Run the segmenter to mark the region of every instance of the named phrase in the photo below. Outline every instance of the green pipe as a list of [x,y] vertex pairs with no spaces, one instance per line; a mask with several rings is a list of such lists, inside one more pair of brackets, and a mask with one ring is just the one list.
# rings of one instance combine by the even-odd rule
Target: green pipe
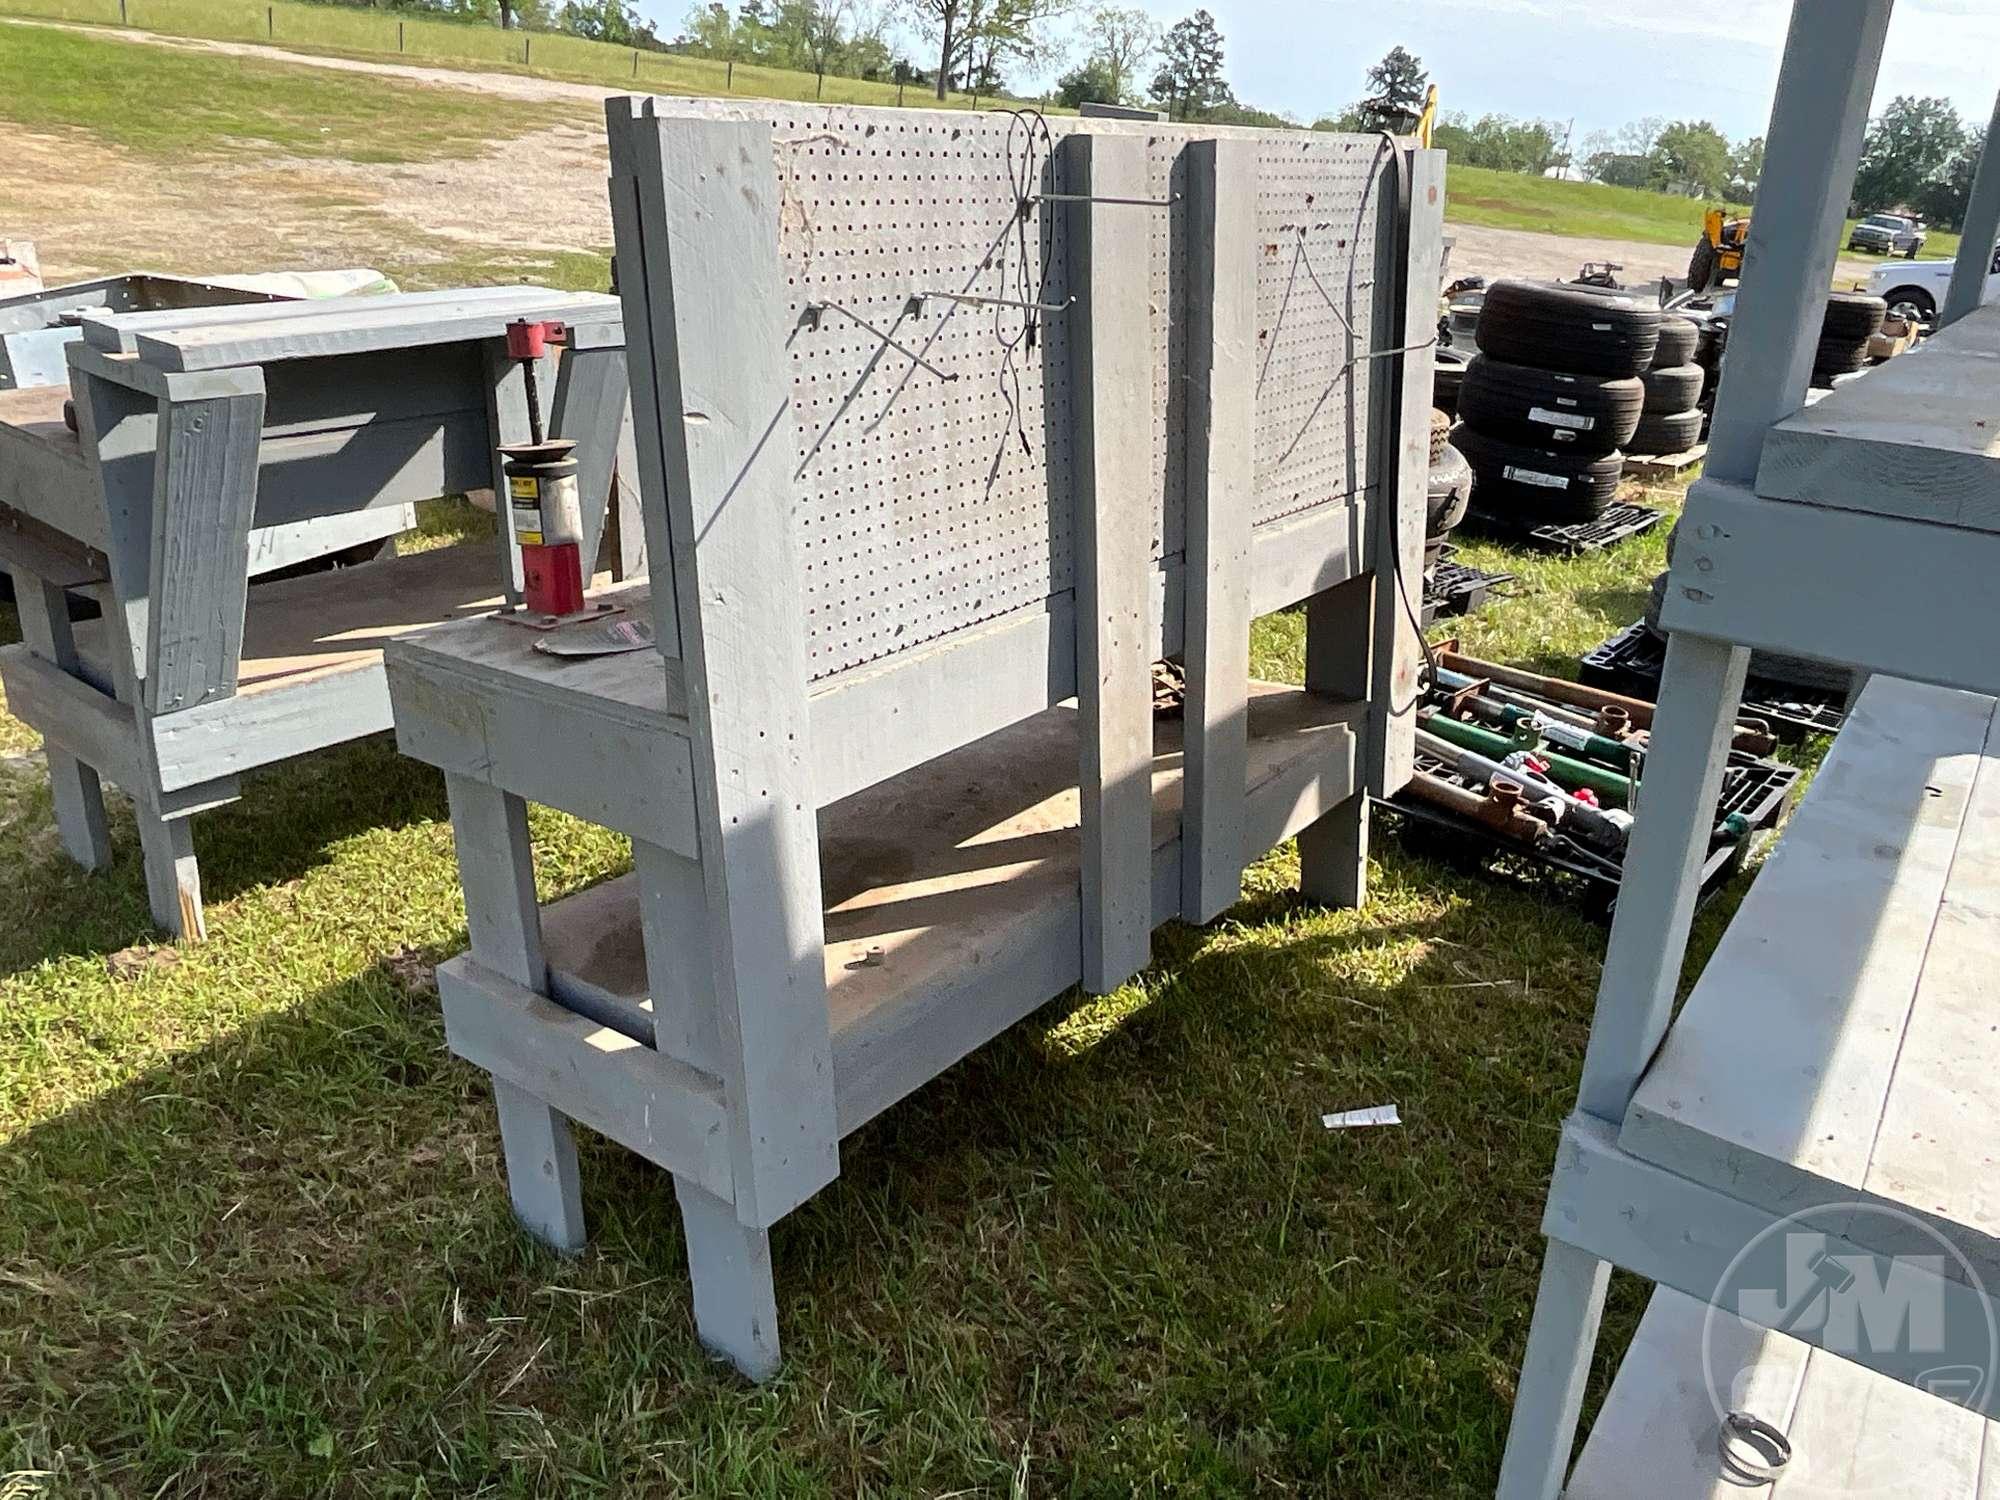
[[[1535,750],[1535,754],[1548,762],[1548,775],[1560,784],[1571,787],[1588,787],[1606,797],[1615,799],[1620,807],[1629,807],[1631,800],[1631,781],[1625,776],[1548,750]],[[1427,730],[1462,747],[1498,760],[1524,747],[1514,738],[1431,711],[1419,717],[1419,724]]]

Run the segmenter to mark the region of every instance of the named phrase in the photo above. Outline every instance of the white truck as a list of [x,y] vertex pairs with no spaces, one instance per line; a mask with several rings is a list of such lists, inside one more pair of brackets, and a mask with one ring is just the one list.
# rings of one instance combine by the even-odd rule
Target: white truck
[[[1933,322],[1944,297],[1954,268],[1951,259],[1888,262],[1871,271],[1867,287],[1870,292],[1885,299],[1892,313],[1905,306],[1913,310],[1920,322]],[[1982,301],[1994,300],[2000,293],[2000,248],[1996,250],[1990,261]]]

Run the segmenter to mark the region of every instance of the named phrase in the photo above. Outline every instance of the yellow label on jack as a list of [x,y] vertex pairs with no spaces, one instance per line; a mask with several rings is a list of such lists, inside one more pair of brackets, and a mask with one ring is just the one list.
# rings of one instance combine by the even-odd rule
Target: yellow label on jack
[[512,498],[534,501],[539,500],[539,485],[535,478],[523,476],[510,477],[510,494]]

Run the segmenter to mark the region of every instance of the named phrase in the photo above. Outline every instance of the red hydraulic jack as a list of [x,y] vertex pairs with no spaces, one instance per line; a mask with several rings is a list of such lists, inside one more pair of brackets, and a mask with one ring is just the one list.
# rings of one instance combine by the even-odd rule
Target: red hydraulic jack
[[521,554],[525,611],[507,617],[544,629],[594,611],[586,610],[582,550],[584,538],[574,441],[545,438],[537,384],[537,366],[549,345],[562,346],[567,332],[560,322],[515,321],[506,328],[507,356],[523,366],[531,442],[500,446],[514,541]]

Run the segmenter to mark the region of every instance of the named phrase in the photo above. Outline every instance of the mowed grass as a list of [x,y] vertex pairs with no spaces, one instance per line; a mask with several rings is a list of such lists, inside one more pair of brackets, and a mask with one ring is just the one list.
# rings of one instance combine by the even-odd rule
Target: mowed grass
[[[124,25],[172,36],[263,43],[293,50],[418,63],[426,66],[528,74],[659,93],[761,97],[834,103],[969,108],[993,102],[954,92],[940,103],[928,89],[828,75],[823,81],[811,73],[648,51],[609,45],[561,33],[502,31],[489,23],[448,21],[354,5],[255,0],[126,0],[122,15],[119,0],[0,0],[0,14],[110,26]],[[678,13],[664,22],[669,35],[678,24]]]
[[545,126],[553,117],[588,118],[585,106],[533,104],[387,79],[272,63],[253,58],[229,59],[144,45],[110,48],[86,35],[32,26],[0,25],[0,119],[25,129],[71,128],[88,131],[143,156],[160,159],[259,152],[371,162],[411,161],[478,152],[490,143]]
[[[1626,240],[1692,247],[1701,236],[1709,200],[1484,169],[1452,163],[1447,171],[1447,217],[1450,222],[1535,231],[1572,237]],[[1922,258],[1950,258],[1956,254],[1960,236],[1945,230],[1929,230]],[[1857,220],[1849,218],[1843,226],[1839,249],[1852,260],[1871,261],[1879,258],[1845,250],[1848,236]],[[1726,207],[1731,218],[1751,211],[1739,205]]]
[[[1333,913],[1300,901],[1289,846],[1253,868],[1242,904],[1209,928],[1162,931],[1151,970],[1107,998],[1058,1000],[843,1143],[841,1178],[773,1232],[785,1372],[757,1389],[704,1359],[693,1339],[680,1233],[667,1178],[624,1150],[587,1138],[582,1167],[593,1245],[568,1261],[537,1247],[511,1220],[485,1079],[446,1052],[429,969],[464,943],[464,919],[440,779],[378,738],[245,779],[243,800],[197,824],[213,939],[179,950],[153,939],[129,816],[114,808],[115,866],[85,877],[60,856],[39,762],[0,764],[0,1321],[0,1492],[8,1495],[1209,1494],[1447,1497],[1491,1494],[1534,1290],[1546,1176],[1580,1063],[1604,930],[1538,892],[1429,863],[1378,837],[1367,909]],[[1468,540],[1467,559],[1521,572],[1522,585],[1458,631],[1475,651],[1550,667],[1634,617],[1663,547],[1659,535],[1584,560],[1532,560]],[[627,868],[620,838],[540,808],[531,821],[545,898]],[[1297,680],[1299,616],[1257,622],[1255,668]],[[1402,1128],[1329,1134],[1321,1112],[1394,1101]],[[1596,1388],[1636,1319],[1644,1288],[1618,1283]]]

